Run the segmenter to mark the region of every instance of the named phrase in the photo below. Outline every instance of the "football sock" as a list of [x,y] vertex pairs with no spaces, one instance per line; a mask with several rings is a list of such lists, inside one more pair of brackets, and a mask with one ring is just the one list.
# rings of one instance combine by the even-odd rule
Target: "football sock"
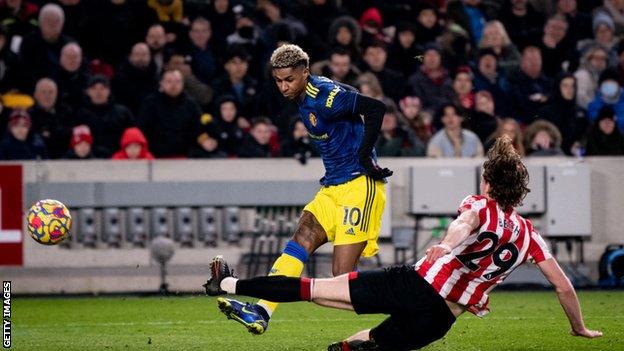
[[[306,278],[300,278],[281,276],[267,276],[235,281],[235,293],[241,295],[256,297],[273,301],[281,302],[310,301],[312,297],[312,291],[314,283],[314,279]],[[224,288],[222,281],[222,289]]]
[[[303,247],[291,239],[287,244],[283,252],[273,265],[269,273],[269,276],[274,276],[278,275],[290,277],[299,277],[303,271],[304,265],[308,259],[308,253]],[[277,303],[265,300],[261,300],[257,303],[265,309],[269,317],[277,307]]]
[[225,278],[221,281],[220,286],[221,289],[229,294],[235,294],[236,292],[236,286],[238,279],[236,278],[230,277],[226,277],[228,278]]

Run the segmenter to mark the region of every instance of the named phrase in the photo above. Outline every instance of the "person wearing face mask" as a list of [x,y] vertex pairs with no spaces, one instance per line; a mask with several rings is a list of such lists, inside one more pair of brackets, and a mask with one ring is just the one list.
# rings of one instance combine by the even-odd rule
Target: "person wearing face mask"
[[601,75],[599,81],[599,88],[595,98],[588,106],[588,117],[591,122],[596,122],[600,110],[603,106],[608,105],[612,106],[615,112],[617,119],[617,126],[620,131],[624,131],[624,94],[621,86],[619,86],[617,72],[613,69],[606,69]]

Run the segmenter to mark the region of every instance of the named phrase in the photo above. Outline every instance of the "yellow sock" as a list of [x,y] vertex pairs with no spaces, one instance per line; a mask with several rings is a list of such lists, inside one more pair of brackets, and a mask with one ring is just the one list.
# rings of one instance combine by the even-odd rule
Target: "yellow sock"
[[[273,265],[268,275],[271,276],[278,275],[282,275],[290,277],[299,277],[303,271],[304,265],[308,257],[307,252],[299,245],[293,241],[289,241],[286,246],[283,252]],[[273,313],[279,304],[277,303],[265,300],[261,300],[257,303],[266,308],[269,315]]]

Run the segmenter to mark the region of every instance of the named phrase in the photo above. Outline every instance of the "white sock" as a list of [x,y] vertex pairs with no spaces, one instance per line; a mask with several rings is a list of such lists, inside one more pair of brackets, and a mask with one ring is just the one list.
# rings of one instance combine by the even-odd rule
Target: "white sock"
[[236,294],[236,285],[238,280],[237,278],[229,277],[225,277],[220,283],[220,288],[225,291],[229,294]]
[[257,304],[257,305],[264,309],[269,317],[271,317],[273,312],[272,310],[262,303],[260,302],[258,303]]

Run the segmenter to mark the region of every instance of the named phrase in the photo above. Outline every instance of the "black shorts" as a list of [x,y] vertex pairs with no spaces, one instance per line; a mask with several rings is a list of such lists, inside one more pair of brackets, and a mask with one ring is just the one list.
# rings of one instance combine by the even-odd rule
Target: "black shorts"
[[432,288],[430,284],[416,272],[413,266],[398,266],[381,270],[362,272],[352,275],[349,284],[351,302],[357,314],[389,314],[390,317],[371,330],[371,336],[382,350],[409,350],[423,347],[434,341],[443,337],[450,329],[456,319],[446,304],[445,300]]

